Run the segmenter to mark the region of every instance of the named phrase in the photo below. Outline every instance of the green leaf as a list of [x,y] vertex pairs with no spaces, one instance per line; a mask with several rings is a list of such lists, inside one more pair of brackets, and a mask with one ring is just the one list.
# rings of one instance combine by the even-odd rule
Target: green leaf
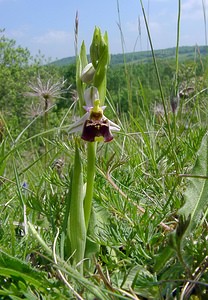
[[0,275],[2,276],[9,277],[14,276],[18,278],[21,278],[27,282],[37,288],[41,288],[45,290],[46,286],[50,285],[48,281],[44,277],[45,273],[37,271],[24,262],[16,258],[9,255],[1,250],[0,251]]
[[83,41],[81,46],[80,53],[80,57],[82,70],[81,71],[85,68],[84,67],[88,64],[87,54],[86,53],[86,49],[84,41]]
[[122,287],[124,289],[129,290],[129,288],[132,288],[135,293],[139,295],[148,299],[153,299],[155,300],[160,299],[160,295],[158,286],[155,284],[157,280],[149,271],[142,266],[141,265],[137,265],[131,269]]
[[86,84],[82,82],[81,77],[82,70],[84,69],[84,68],[88,63],[87,59],[85,43],[83,42],[81,46],[80,53],[78,57],[77,56],[76,67],[76,82],[77,90],[79,97],[80,115],[81,116],[83,112],[83,108],[82,108],[85,104],[84,96],[84,92]]
[[83,204],[84,198],[84,192],[83,175],[81,159],[79,152],[78,146],[76,144],[75,154],[75,158],[74,165],[72,183],[71,197],[70,210],[70,215],[68,225],[68,232],[70,240],[71,246],[71,250],[73,254],[73,259],[75,264],[81,263],[78,267],[81,274],[83,271],[83,266],[81,262],[84,258],[86,239],[86,232],[84,212],[84,208]]
[[183,207],[179,210],[179,214],[184,216],[187,221],[190,218],[189,224],[185,230],[184,235],[185,236],[197,225],[199,221],[203,211],[207,208],[208,186],[208,131],[202,139],[201,146],[197,154],[197,158],[190,177],[188,186],[185,192],[184,199],[185,197],[185,203]]
[[158,273],[166,267],[166,265],[170,259],[174,257],[174,252],[173,248],[172,248],[168,245],[161,250],[163,251],[158,252],[158,253],[154,258],[155,263],[154,264],[154,271]]

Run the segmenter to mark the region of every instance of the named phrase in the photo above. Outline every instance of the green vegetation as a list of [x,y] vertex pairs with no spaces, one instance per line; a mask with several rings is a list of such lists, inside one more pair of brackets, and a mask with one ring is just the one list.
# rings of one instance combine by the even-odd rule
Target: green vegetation
[[[181,61],[191,60],[195,60],[194,59],[196,55],[196,52],[199,52],[202,57],[206,56],[208,52],[208,47],[206,46],[181,46],[179,50],[179,57]],[[125,54],[125,58],[127,63],[138,63],[151,62],[152,60],[152,56],[151,51],[139,51],[141,52],[137,52],[127,53]],[[175,55],[176,49],[174,46],[173,48],[169,48],[165,49],[155,50],[155,54],[157,58],[167,59],[171,59],[175,58]],[[75,57],[67,57],[53,62],[52,65],[60,66],[60,67],[75,63],[76,59]],[[124,60],[123,54],[114,54],[112,55],[111,56],[111,65],[123,64],[123,60]]]
[[[173,110],[172,92],[174,84],[175,69],[174,50],[170,50],[167,57],[161,52],[155,52],[162,86],[162,94],[153,60],[144,56],[141,60],[136,56],[126,54],[126,65],[122,64],[121,56],[115,64],[112,60],[107,72],[106,116],[121,126],[121,131],[114,135],[114,140],[110,143],[98,143],[95,166],[96,174],[94,183],[93,204],[86,243],[88,251],[84,256],[92,258],[80,263],[77,269],[72,262],[74,253],[70,251],[70,242],[66,236],[67,229],[72,231],[71,225],[76,223],[75,219],[68,220],[71,200],[74,194],[74,181],[87,182],[87,151],[86,142],[80,139],[79,135],[68,135],[69,125],[77,119],[81,109],[76,92],[78,80],[76,76],[76,66],[71,64],[60,67],[44,63],[38,58],[32,59],[28,50],[16,47],[15,42],[2,35],[0,42],[0,199],[1,210],[0,231],[0,299],[97,299],[101,300],[116,299],[207,299],[208,292],[207,225],[208,164],[207,109],[207,67],[206,48],[179,48],[186,53],[180,57],[178,75],[180,101],[173,104],[177,108]],[[72,176],[78,173],[84,172],[81,180]],[[78,271],[83,264],[83,273]],[[77,161],[82,162],[83,171]]]

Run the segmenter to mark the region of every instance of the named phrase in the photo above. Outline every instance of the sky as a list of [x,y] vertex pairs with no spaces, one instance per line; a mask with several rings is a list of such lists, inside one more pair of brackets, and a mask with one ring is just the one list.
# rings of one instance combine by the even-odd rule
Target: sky
[[[149,45],[140,0],[0,0],[0,29],[5,29],[4,34],[9,38],[16,40],[17,45],[28,48],[33,56],[37,55],[39,51],[47,58],[54,60],[75,55],[74,44],[74,37],[75,15],[78,10],[79,22],[78,44],[79,48],[84,39],[88,53],[95,26],[99,26],[102,32],[108,31],[110,50],[112,54],[122,53],[121,27],[124,40],[124,51],[127,52],[149,50]],[[151,36],[154,49],[163,49],[176,46],[178,7],[178,0],[143,0],[143,5],[148,21]],[[206,16],[208,16],[208,0],[181,0],[180,42],[180,46],[199,45],[206,45]],[[204,4],[205,10],[202,9]]]

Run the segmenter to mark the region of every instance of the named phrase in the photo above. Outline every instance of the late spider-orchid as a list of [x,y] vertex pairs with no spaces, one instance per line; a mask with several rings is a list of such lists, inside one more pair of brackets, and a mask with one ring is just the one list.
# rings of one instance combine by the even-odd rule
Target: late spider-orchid
[[101,141],[108,142],[112,140],[113,136],[111,132],[120,130],[120,127],[116,124],[104,116],[103,112],[106,106],[100,106],[99,94],[97,89],[95,87],[91,87],[85,91],[84,96],[86,104],[83,108],[85,109],[86,113],[77,121],[69,128],[69,133],[79,132],[78,131],[82,132],[81,138],[89,142]]

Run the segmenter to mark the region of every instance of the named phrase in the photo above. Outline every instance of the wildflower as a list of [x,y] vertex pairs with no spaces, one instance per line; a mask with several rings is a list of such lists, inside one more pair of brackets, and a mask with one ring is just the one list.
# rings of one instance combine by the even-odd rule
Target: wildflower
[[104,139],[105,142],[110,142],[113,138],[113,137],[110,131],[110,125],[108,119],[103,117],[103,111],[101,107],[98,105],[100,105],[100,101],[101,100],[97,99],[94,102],[94,106],[90,110],[90,114],[89,119],[86,120],[83,127],[82,136],[80,137],[85,140],[91,142]]
[[39,116],[43,114],[43,111],[41,107],[40,103],[34,104],[32,101],[32,104],[28,107],[26,107],[26,109],[25,113],[28,118],[33,119],[34,119]]
[[24,181],[22,185],[23,192],[25,195],[28,189],[28,185],[27,182]]
[[43,81],[38,75],[36,82],[30,82],[29,84],[30,92],[25,93],[25,96],[36,97],[44,101],[45,107],[44,111],[45,110],[47,110],[50,102],[53,99],[58,98],[62,98],[61,95],[63,92],[63,88],[66,81],[67,80],[62,80],[58,81],[55,83],[53,83],[51,79],[46,80],[48,81]]
[[69,133],[73,133],[75,132],[82,131],[81,138],[89,142],[99,141],[110,142],[113,138],[111,131],[119,131],[120,127],[116,124],[104,116],[103,112],[106,107],[104,106],[100,106],[99,94],[97,89],[95,87],[91,87],[86,90],[84,94],[86,105],[84,108],[86,112],[81,118],[70,127]]

